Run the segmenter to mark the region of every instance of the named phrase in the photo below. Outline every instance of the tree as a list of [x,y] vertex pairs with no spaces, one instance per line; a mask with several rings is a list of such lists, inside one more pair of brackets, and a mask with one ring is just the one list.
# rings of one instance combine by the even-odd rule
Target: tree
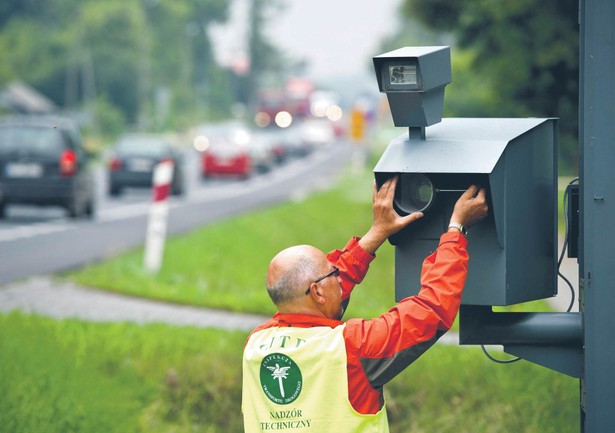
[[151,69],[153,83],[158,87],[170,90],[173,95],[174,110],[181,113],[201,111],[209,105],[223,111],[229,107],[230,90],[225,82],[225,73],[215,63],[210,39],[207,30],[211,23],[224,22],[228,17],[229,2],[224,0],[143,0],[149,25],[153,29],[152,50],[155,54]]
[[0,27],[3,27],[7,25],[9,21],[17,17],[30,17],[49,18],[50,13],[52,8],[50,2],[40,2],[36,0],[3,0],[0,4]]
[[121,109],[126,119],[133,124],[137,120],[143,100],[149,89],[146,88],[147,72],[143,70],[151,55],[148,51],[148,43],[149,37],[142,9],[134,2],[89,2],[82,5],[74,41],[79,63],[87,65],[90,61],[93,77],[91,86],[96,86],[88,91],[93,95],[100,94],[105,96],[111,104]]
[[279,73],[285,69],[282,64],[282,60],[283,56],[279,49],[271,42],[265,33],[266,25],[269,14],[273,11],[280,12],[281,4],[274,0],[250,0],[248,47],[250,60],[250,72],[247,78],[248,104],[252,105],[255,101],[258,88],[262,86],[267,74],[279,74],[275,77],[281,79]]
[[229,4],[228,0],[107,0],[103,2],[95,0],[7,0],[0,3],[0,49],[3,54],[3,61],[0,65],[0,83],[7,83],[16,79],[24,81],[46,94],[59,106],[74,109],[82,103],[90,104],[102,97],[113,107],[118,109],[129,122],[149,126],[145,120],[153,110],[155,94],[171,94],[172,110],[194,118],[199,107],[210,105],[221,106],[220,101],[230,100],[229,90],[224,88],[225,73],[215,63],[207,30],[210,22],[226,20]]
[[[577,154],[576,138],[578,134],[578,0],[513,0],[504,2],[499,0],[405,0],[402,9],[404,17],[418,20],[433,29],[452,34],[459,49],[466,51],[463,55],[468,68],[463,71],[453,71],[455,78],[459,73],[466,82],[476,82],[476,77],[480,77],[483,86],[489,85],[489,96],[485,97],[484,88],[479,92],[480,102],[486,110],[496,116],[540,116],[561,118],[559,125],[561,136],[561,161],[569,166],[576,162]],[[467,116],[476,114],[466,112],[455,114]],[[466,101],[465,108],[473,106]],[[464,91],[466,97],[473,96]]]

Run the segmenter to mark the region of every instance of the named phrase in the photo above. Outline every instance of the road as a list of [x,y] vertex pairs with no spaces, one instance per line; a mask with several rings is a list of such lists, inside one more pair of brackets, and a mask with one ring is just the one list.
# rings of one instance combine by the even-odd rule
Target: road
[[[98,172],[99,201],[97,215],[94,220],[69,220],[62,209],[12,206],[7,211],[8,218],[0,222],[0,285],[28,277],[62,272],[113,256],[144,243],[151,194],[146,191],[129,191],[118,199],[107,199],[104,189],[105,181],[104,169]],[[235,181],[226,179],[203,182],[199,180],[196,157],[188,158],[186,166],[189,183],[185,196],[170,198],[169,234],[180,234],[217,220],[273,204],[293,197],[304,196],[314,189],[326,187],[340,171],[349,158],[350,146],[346,143],[341,142],[319,150],[304,158],[292,160],[268,173],[254,176],[246,181]]]
[[[150,198],[149,191],[131,191],[118,199],[109,200],[103,192],[104,173],[100,172],[99,208],[96,221],[75,221],[67,219],[61,209],[9,208],[9,219],[0,222],[0,311],[6,312],[18,310],[56,318],[78,318],[90,321],[127,321],[139,323],[161,322],[184,326],[219,327],[227,329],[249,330],[266,318],[256,315],[234,314],[206,309],[173,305],[104,292],[77,286],[71,282],[54,280],[50,275],[114,255],[143,243]],[[186,197],[171,199],[170,232],[174,234],[183,233],[210,222],[295,197],[304,196],[315,189],[326,187],[350,158],[349,144],[339,143],[335,146],[315,153],[306,159],[292,161],[268,174],[257,176],[246,182],[225,180],[203,183],[199,180],[194,160],[188,170],[189,183]],[[570,291],[559,279],[559,295],[551,300],[556,311],[565,311],[570,299]],[[577,260],[565,258],[561,272],[577,287]],[[451,333],[442,343],[457,343],[457,336]],[[573,311],[579,311],[576,302]]]

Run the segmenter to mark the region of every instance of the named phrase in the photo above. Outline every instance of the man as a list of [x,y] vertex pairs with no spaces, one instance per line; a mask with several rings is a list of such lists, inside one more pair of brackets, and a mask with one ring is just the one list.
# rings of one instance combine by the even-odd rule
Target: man
[[451,327],[458,311],[467,272],[468,259],[466,238],[461,232],[484,218],[487,213],[485,190],[472,185],[455,204],[448,231],[442,235],[438,249],[424,261],[419,294],[403,300],[385,314],[372,320],[352,319],[347,322],[340,321],[354,286],[362,281],[377,250],[387,238],[421,217],[422,212],[400,217],[392,207],[397,180],[395,176],[373,191],[373,223],[364,237],[351,239],[343,250],[337,250],[326,255],[314,247],[305,245],[291,247],[277,254],[270,263],[267,275],[267,290],[279,311],[272,319],[255,329],[249,337],[244,351],[242,408],[246,433],[280,430],[298,432],[388,432],[388,427],[382,387],[417,358]]

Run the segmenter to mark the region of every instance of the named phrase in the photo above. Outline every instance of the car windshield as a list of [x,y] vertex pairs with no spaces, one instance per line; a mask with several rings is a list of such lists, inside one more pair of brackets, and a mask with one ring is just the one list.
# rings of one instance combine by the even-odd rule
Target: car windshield
[[150,138],[126,138],[119,142],[115,150],[120,154],[126,154],[147,156],[156,157],[162,156],[168,153],[168,146],[164,141]]
[[250,130],[240,123],[231,122],[217,125],[208,126],[200,129],[197,135],[205,136],[209,140],[213,142],[223,140],[227,140],[237,142],[246,145],[250,138]]
[[50,128],[23,126],[5,126],[0,128],[0,155],[4,156],[24,154],[42,156],[55,155],[61,152],[62,144],[60,133],[57,129]]

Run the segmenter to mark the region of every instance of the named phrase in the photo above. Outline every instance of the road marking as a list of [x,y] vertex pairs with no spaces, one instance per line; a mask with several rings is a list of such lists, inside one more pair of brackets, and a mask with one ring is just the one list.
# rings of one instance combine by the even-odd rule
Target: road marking
[[[170,203],[171,210],[185,206],[217,201],[223,199],[229,199],[253,194],[267,187],[276,182],[281,183],[304,173],[308,173],[313,169],[313,165],[321,163],[331,157],[325,152],[317,152],[308,157],[312,164],[290,164],[272,172],[265,176],[258,176],[246,182],[215,185],[215,188],[201,188],[190,191],[185,198],[177,199],[173,198]],[[97,213],[95,220],[90,221],[84,220],[77,223],[68,221],[58,221],[21,225],[0,230],[0,243],[13,241],[66,231],[76,227],[80,224],[88,224],[105,223],[137,217],[144,216],[148,214],[151,203],[148,201],[117,206],[107,209],[100,209]],[[326,186],[320,182],[302,186],[290,194],[290,199],[304,198],[311,191],[320,189]]]
[[31,225],[18,226],[14,228],[8,229],[0,232],[0,242],[6,242],[48,234],[55,233],[68,230],[69,226],[63,222],[58,222],[54,223],[43,223]]
[[125,219],[146,215],[148,211],[150,204],[149,202],[144,202],[138,203],[117,206],[110,209],[100,210],[96,218],[96,221],[101,222],[110,222]]

